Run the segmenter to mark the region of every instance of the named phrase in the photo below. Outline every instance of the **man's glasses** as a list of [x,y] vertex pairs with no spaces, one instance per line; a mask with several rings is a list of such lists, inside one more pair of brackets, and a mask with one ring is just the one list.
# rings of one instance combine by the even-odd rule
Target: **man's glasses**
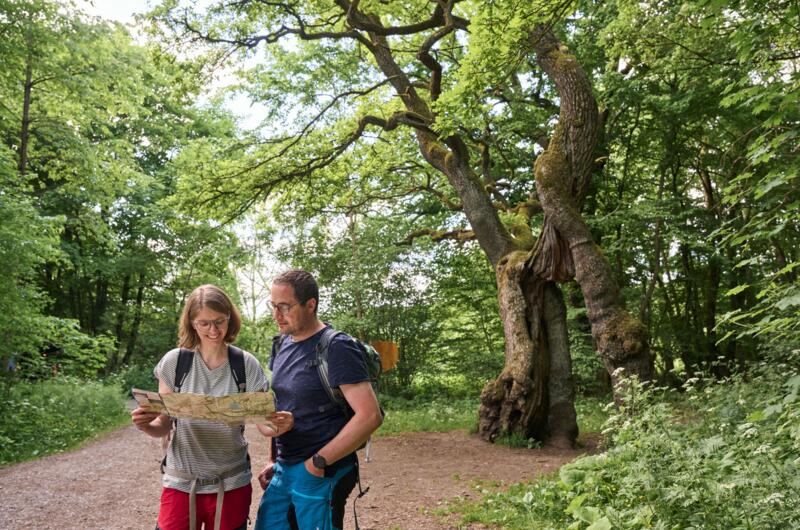
[[299,304],[299,302],[294,304],[282,303],[275,304],[271,301],[267,301],[267,306],[271,312],[278,311],[282,315],[287,315],[293,307]]
[[194,324],[197,329],[204,332],[210,330],[213,325],[218,331],[228,323],[229,317],[223,317],[213,320],[195,320]]

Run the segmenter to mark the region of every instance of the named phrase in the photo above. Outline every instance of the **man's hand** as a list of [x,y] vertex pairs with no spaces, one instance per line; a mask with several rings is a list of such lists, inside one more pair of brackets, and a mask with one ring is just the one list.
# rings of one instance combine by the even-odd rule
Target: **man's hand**
[[258,476],[259,483],[264,490],[266,489],[274,474],[274,463],[270,462],[265,467],[262,471]]
[[316,468],[313,464],[312,459],[313,458],[309,458],[304,461],[304,466],[308,473],[319,478],[323,478],[325,473],[324,470]]

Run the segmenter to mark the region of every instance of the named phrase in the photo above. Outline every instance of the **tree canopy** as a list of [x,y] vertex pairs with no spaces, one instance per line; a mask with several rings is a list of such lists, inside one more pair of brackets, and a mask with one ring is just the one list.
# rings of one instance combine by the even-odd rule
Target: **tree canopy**
[[[389,388],[410,395],[441,377],[474,396],[482,386],[486,438],[515,429],[527,436],[574,435],[573,426],[553,423],[556,416],[569,417],[574,374],[579,388],[603,388],[618,368],[673,383],[689,372],[710,370],[719,378],[744,369],[765,353],[796,342],[798,326],[798,58],[797,5],[790,1],[682,2],[357,1],[163,2],[142,20],[137,40],[124,27],[88,17],[66,3],[0,1],[3,68],[0,72],[0,251],[3,354],[39,377],[55,364],[87,374],[151,361],[174,343],[174,326],[184,295],[200,282],[218,282],[246,305],[245,346],[264,356],[274,329],[262,307],[270,272],[286,264],[306,267],[321,279],[325,317],[362,338],[394,340],[404,352]],[[263,121],[246,130],[224,105],[232,97],[250,99]]]

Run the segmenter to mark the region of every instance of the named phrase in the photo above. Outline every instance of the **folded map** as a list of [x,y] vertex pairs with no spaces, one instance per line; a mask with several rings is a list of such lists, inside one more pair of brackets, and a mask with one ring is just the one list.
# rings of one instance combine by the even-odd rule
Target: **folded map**
[[140,406],[154,412],[162,413],[174,418],[197,419],[207,420],[232,425],[248,423],[255,423],[273,426],[265,417],[275,411],[274,395],[271,391],[238,393],[220,397],[188,393],[170,393],[164,394],[133,388],[132,393],[134,398]]

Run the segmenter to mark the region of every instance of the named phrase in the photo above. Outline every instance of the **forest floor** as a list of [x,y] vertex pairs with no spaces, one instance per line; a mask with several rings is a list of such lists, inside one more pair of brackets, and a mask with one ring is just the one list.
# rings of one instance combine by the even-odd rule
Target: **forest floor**
[[[129,426],[107,434],[76,450],[10,466],[0,468],[0,527],[7,530],[28,529],[152,529],[155,525],[160,493],[160,443]],[[534,478],[552,471],[593,447],[577,451],[557,449],[518,449],[488,444],[462,430],[443,433],[414,433],[374,438],[372,442],[372,461],[366,464],[360,451],[362,486],[371,490],[357,502],[358,521],[362,530],[438,530],[459,528],[454,516],[442,515],[436,511],[455,498],[477,499],[476,483],[497,487]],[[266,461],[266,440],[252,426],[246,430],[255,476]],[[251,518],[253,522],[262,491],[255,479]],[[353,528],[352,494],[347,504],[345,528]]]

